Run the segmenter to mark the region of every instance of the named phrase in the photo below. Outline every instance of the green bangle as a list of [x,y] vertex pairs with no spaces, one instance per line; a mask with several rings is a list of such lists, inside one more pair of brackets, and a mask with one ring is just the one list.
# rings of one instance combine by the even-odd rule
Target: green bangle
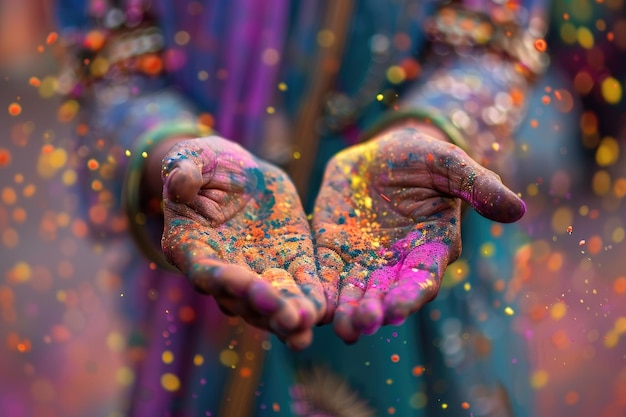
[[209,129],[191,121],[184,122],[171,122],[160,125],[150,130],[138,138],[131,153],[122,190],[122,207],[128,219],[128,230],[137,246],[146,257],[160,268],[171,271],[179,271],[167,261],[160,247],[156,246],[146,231],[147,216],[141,210],[140,191],[144,164],[149,152],[159,143],[169,138],[177,136],[189,136],[198,137],[205,136],[210,133]]
[[364,138],[362,141],[368,140],[377,135],[399,121],[408,120],[419,120],[433,125],[441,130],[448,138],[451,142],[469,154],[469,147],[462,133],[444,116],[440,114],[437,110],[433,110],[417,108],[409,108],[388,112],[373,126],[365,131],[363,136]]

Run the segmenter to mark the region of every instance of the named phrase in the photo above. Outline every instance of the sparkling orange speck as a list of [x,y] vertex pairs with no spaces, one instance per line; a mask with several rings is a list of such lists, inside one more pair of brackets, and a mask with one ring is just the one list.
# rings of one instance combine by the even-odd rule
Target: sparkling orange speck
[[556,99],[560,101],[562,100],[562,95],[560,91],[558,90],[557,89],[554,93]]
[[601,251],[602,247],[602,240],[600,236],[596,235],[593,235],[589,240],[588,249],[591,254],[597,254]]
[[11,155],[8,149],[0,148],[0,167],[3,167],[8,165],[11,161]]
[[42,148],[41,152],[44,154],[49,154],[53,152],[54,150],[54,149],[53,145],[49,144],[46,144],[42,146]]
[[38,87],[41,85],[40,79],[36,77],[32,77],[29,79],[29,83],[31,86]]
[[58,34],[55,32],[50,32],[52,33],[48,34],[46,41],[46,44],[50,45],[56,41],[58,37]]
[[87,163],[88,168],[91,170],[95,170],[99,168],[99,162],[94,159],[90,159]]
[[546,105],[548,105],[551,101],[550,97],[546,95],[545,94],[542,98],[542,103]]
[[616,294],[622,294],[626,292],[626,277],[622,276],[616,278],[613,284],[613,289]]
[[26,352],[30,351],[32,349],[32,345],[30,341],[29,340],[25,340],[21,342],[16,346],[16,347],[18,351],[23,353]]
[[140,68],[145,74],[152,75],[158,75],[162,71],[163,67],[163,62],[159,56],[155,54],[149,54],[142,57],[139,64]]
[[198,116],[199,123],[210,128],[214,126],[214,120],[213,116],[209,113],[203,113]]
[[251,376],[252,374],[252,370],[248,367],[242,367],[239,372],[240,376],[243,378],[247,378]]
[[83,136],[87,134],[89,129],[88,125],[83,123],[76,125],[76,132],[79,136]]
[[182,322],[189,323],[193,321],[195,319],[196,315],[195,310],[190,306],[184,306],[180,308],[179,313],[179,317]]
[[108,211],[106,207],[100,204],[97,204],[90,207],[88,211],[88,215],[90,220],[95,224],[103,224],[108,217]]
[[15,103],[11,103],[8,108],[8,111],[11,116],[16,116],[20,114],[21,114],[22,110],[21,104],[13,102]]
[[398,354],[392,354],[391,357],[391,361],[395,363],[399,362],[400,358]]
[[38,53],[43,53],[44,51],[44,46],[42,45],[38,45],[37,50]]
[[470,404],[467,402],[462,402],[461,405],[462,408],[467,410],[468,409],[470,408]]
[[106,41],[106,37],[103,32],[97,30],[93,30],[87,34],[82,44],[87,48],[96,51],[101,49],[104,45]]
[[411,80],[416,79],[419,75],[421,71],[421,68],[417,60],[410,58],[405,58],[400,65],[404,70],[406,75],[406,79]]
[[75,219],[72,223],[71,229],[73,234],[77,237],[82,238],[86,236],[88,232],[88,228],[85,222],[79,219]]
[[503,229],[501,225],[499,224],[493,224],[490,231],[492,236],[495,237],[500,237],[502,234]]
[[425,369],[421,366],[414,366],[412,370],[412,374],[415,376],[420,376],[423,374],[424,370]]
[[538,126],[538,121],[536,119],[532,119],[530,123],[532,128],[537,128]]
[[539,51],[541,52],[545,52],[547,48],[547,44],[545,40],[543,39],[536,39],[534,43],[535,48]]
[[607,35],[607,40],[612,41],[614,40],[614,36],[613,32],[608,32]]

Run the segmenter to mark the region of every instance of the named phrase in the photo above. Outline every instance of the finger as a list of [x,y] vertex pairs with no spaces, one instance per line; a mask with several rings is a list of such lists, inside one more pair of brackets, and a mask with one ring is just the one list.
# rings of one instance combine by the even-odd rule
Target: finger
[[298,286],[291,275],[286,270],[278,268],[269,268],[262,272],[261,276],[263,280],[273,287],[285,302],[282,308],[273,315],[270,320],[270,327],[277,332],[290,333],[296,330],[312,326],[315,313],[315,308],[312,302],[303,296]]
[[189,203],[195,198],[203,183],[201,169],[188,159],[182,159],[163,174],[164,182],[164,196],[178,203]]
[[322,284],[326,300],[326,312],[324,316],[321,320],[322,323],[329,323],[333,319],[334,312],[337,307],[339,294],[339,283],[340,275],[344,268],[345,264],[340,255],[334,250],[324,247],[317,247],[317,258],[319,269],[319,274]]
[[260,278],[251,270],[238,265],[228,264],[224,264],[211,276],[202,276],[196,273],[192,278],[192,282],[197,285],[201,284],[205,280],[209,278],[211,279],[210,285],[213,289],[213,295],[219,296],[222,292],[232,296],[247,299],[248,292],[252,283],[257,283],[262,284]]
[[310,300],[314,307],[313,323],[317,323],[324,315],[326,311],[326,300],[323,287],[319,279],[316,266],[312,257],[306,256],[300,256],[291,262],[288,269],[289,274],[293,277],[301,292],[304,296]]
[[241,317],[245,316],[243,305],[240,299],[232,296],[225,295],[220,297],[215,297],[216,302],[221,312],[228,316],[233,317],[239,316]]
[[[204,260],[196,262],[194,270],[190,275],[190,279],[196,290],[202,293],[214,296],[220,307],[226,314],[241,316],[245,318],[253,318],[254,316],[269,317],[277,313],[283,306],[282,299],[278,291],[262,280],[253,272],[238,265],[222,264],[213,260]],[[265,324],[262,328],[268,328]]]
[[163,160],[161,174],[164,185],[164,196],[177,202],[184,203],[189,203],[194,199],[203,183],[203,172],[212,170],[216,162],[216,155],[211,146],[219,138],[199,138],[179,142],[169,150]]
[[341,338],[348,343],[353,343],[358,339],[360,332],[354,326],[354,317],[357,311],[357,307],[365,292],[366,284],[369,273],[366,269],[356,263],[348,272],[341,285],[338,301],[338,305],[333,323],[336,334]]
[[236,265],[229,265],[215,259],[209,258],[207,259],[197,260],[189,274],[189,278],[196,291],[214,297],[221,311],[225,314],[231,316],[247,316],[247,309],[245,299],[241,297],[246,294],[251,286],[258,281],[252,272]]
[[[188,277],[194,288],[199,292],[208,295],[214,295],[221,292],[222,281],[219,278],[223,272],[223,268],[228,265],[215,258],[208,257],[204,259],[198,259],[193,262],[191,267],[187,271],[187,268],[181,268],[182,271],[186,271]],[[183,267],[188,265],[181,264]],[[178,262],[174,264],[178,266]]]
[[[283,335],[287,335],[299,326],[302,321],[299,304],[293,300],[284,300],[285,293],[281,294],[280,287],[274,286],[253,272],[238,265],[227,264],[221,265],[217,270],[212,263],[212,268],[205,274],[197,272],[191,276],[192,282],[197,290],[214,296],[221,310],[228,315],[242,317],[249,323],[259,328]],[[295,339],[295,346],[305,347],[304,339]]]
[[368,335],[374,334],[382,325],[385,318],[381,294],[373,295],[368,296],[366,295],[356,308],[353,317],[353,327],[363,334]]
[[452,195],[462,199],[474,208],[478,213],[487,218],[498,222],[507,223],[519,220],[525,212],[526,207],[523,201],[512,191],[504,185],[498,175],[480,165],[459,148],[453,145],[433,139],[428,145],[429,152],[426,156],[426,160],[433,174],[432,179],[434,189],[446,194]]
[[447,265],[451,250],[449,246],[443,243],[435,242],[429,242],[416,248],[406,257],[398,271],[396,282],[384,297],[383,304],[385,311],[385,323],[398,325],[403,323],[409,315],[418,310],[437,295],[445,268]]
[[248,290],[248,300],[251,308],[260,314],[270,316],[274,314],[283,306],[284,302],[282,298],[278,297],[275,289],[263,281],[256,281],[251,284]]
[[336,334],[345,342],[349,344],[355,343],[358,339],[360,335],[359,331],[355,329],[352,323],[352,318],[354,314],[355,306],[348,304],[343,305],[339,305],[336,310],[333,320],[333,327]]
[[373,271],[369,279],[368,286],[361,301],[359,303],[353,317],[353,326],[363,334],[369,335],[373,334],[382,326],[385,317],[383,305],[383,298],[395,280],[400,264],[389,267],[384,267],[377,270]]
[[260,276],[238,265],[225,265],[217,283],[221,285],[221,289],[231,295],[239,297],[241,305],[237,311],[248,316],[254,316],[249,312],[252,310],[268,318],[267,325],[262,327],[281,333],[289,333],[296,329],[302,321],[301,316],[306,314],[301,312],[302,308],[296,297],[284,299],[290,292],[297,289],[291,278],[285,277],[286,271],[276,268],[268,269]]
[[292,335],[290,335],[285,338],[285,342],[289,348],[295,351],[300,351],[306,348],[311,345],[313,338],[313,332],[311,328],[307,328]]

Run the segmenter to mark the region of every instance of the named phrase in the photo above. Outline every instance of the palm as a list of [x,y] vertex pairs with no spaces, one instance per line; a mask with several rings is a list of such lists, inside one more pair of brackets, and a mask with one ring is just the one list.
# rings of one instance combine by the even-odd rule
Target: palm
[[[309,226],[293,184],[281,170],[256,158],[239,146],[221,138],[214,137],[189,141],[173,149],[165,166],[166,178],[164,208],[165,226],[163,247],[170,261],[189,276],[199,290],[215,296],[218,303],[225,312],[242,316],[252,324],[279,332],[289,330],[303,330],[311,325],[323,311],[324,301],[317,277]],[[186,190],[192,182],[197,190],[190,201],[178,201],[172,189]],[[195,182],[188,176],[181,177],[174,167],[181,169],[183,163],[192,174],[202,174]]]
[[[328,166],[320,193],[317,200],[312,224],[321,274],[325,283],[330,310],[336,305],[335,327],[340,336],[347,340],[353,340],[361,333],[373,333],[382,324],[399,323],[436,295],[445,267],[459,255],[461,247],[460,228],[461,197],[471,202],[481,214],[494,218],[492,203],[503,196],[507,199],[497,208],[503,212],[494,216],[501,221],[517,221],[520,201],[498,181],[496,176],[473,162],[464,152],[450,144],[421,136],[414,131],[399,131],[351,148],[335,156]],[[494,199],[482,207],[477,205],[484,190]],[[474,186],[479,174],[481,188]],[[492,193],[493,189],[503,194]]]

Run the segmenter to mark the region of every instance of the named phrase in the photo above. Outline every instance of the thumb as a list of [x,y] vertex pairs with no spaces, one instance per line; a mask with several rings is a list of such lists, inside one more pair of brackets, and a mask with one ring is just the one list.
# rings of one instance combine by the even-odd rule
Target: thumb
[[165,198],[170,199],[178,203],[190,203],[194,199],[201,187],[203,181],[201,172],[195,164],[188,160],[181,160],[167,173],[163,175],[164,186],[163,193]]
[[440,192],[458,197],[467,203],[481,215],[491,220],[503,223],[510,223],[519,220],[524,214],[526,210],[525,204],[514,192],[504,185],[497,174],[482,166],[471,158],[461,148],[443,142],[434,146],[432,159],[433,183],[434,188]]
[[207,147],[203,146],[203,139],[192,139],[183,141],[176,144],[166,155],[163,160],[162,167],[161,176],[163,183],[163,194],[165,198],[170,199],[178,203],[189,203],[194,200],[204,182],[203,175],[204,168],[212,166],[215,159],[214,152]]

